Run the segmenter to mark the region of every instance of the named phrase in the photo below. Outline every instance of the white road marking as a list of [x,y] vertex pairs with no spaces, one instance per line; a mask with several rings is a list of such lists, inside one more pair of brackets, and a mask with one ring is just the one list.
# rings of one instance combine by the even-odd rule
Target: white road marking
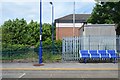
[[24,73],[20,76],[18,77],[21,78],[25,75],[27,74],[25,73]]
[[50,75],[50,78],[52,78],[53,74],[52,76],[52,72]]

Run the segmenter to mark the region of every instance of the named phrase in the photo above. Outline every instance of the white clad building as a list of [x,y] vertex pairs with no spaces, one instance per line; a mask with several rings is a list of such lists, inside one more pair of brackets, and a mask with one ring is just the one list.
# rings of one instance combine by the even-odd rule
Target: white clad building
[[81,37],[82,36],[84,36],[83,45],[84,45],[84,49],[88,49],[86,50],[91,49],[116,49],[116,33],[115,28],[116,30],[115,24],[87,24],[83,26],[80,30],[80,35],[82,33]]

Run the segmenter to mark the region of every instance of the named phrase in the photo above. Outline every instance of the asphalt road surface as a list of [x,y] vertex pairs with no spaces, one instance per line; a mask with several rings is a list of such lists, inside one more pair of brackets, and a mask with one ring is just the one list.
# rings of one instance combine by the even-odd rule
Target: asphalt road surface
[[39,66],[37,67],[33,66],[33,63],[4,63],[2,68],[1,67],[2,73],[2,78],[107,78],[105,79],[110,78],[114,80],[114,78],[118,78],[119,77],[118,72],[119,74],[118,64],[108,63],[93,64],[91,63],[86,64],[76,63],[56,63],[46,64],[43,66]]

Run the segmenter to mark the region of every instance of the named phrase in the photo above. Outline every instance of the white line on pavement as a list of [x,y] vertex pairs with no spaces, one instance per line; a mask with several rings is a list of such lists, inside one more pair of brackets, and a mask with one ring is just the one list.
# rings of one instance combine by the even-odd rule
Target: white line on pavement
[[24,73],[20,76],[18,77],[21,78],[25,75],[27,74],[25,73]]

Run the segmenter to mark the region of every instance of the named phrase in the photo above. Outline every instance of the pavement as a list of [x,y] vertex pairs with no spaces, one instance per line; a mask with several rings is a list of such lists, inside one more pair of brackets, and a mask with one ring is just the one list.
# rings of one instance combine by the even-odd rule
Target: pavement
[[0,68],[1,71],[2,69],[2,78],[117,78],[119,77],[118,73],[120,69],[118,67],[118,63],[115,64],[111,63],[88,63],[86,64],[82,63],[78,63],[74,62],[76,63],[44,63],[44,66],[34,66],[32,65],[36,63],[2,63],[2,68]]

